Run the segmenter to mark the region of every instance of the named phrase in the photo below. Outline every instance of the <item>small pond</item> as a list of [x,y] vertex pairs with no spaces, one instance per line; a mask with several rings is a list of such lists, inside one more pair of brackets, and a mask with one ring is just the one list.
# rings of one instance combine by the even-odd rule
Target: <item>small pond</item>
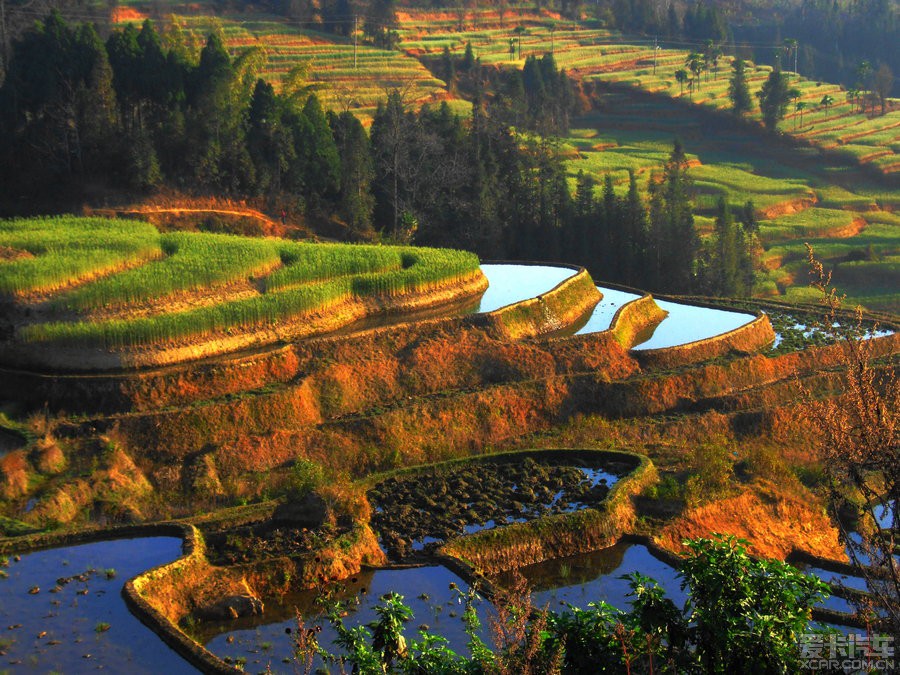
[[[400,569],[384,569],[362,572],[356,577],[331,587],[332,599],[350,603],[344,625],[360,626],[376,620],[374,609],[382,595],[394,591],[404,595],[404,603],[412,609],[413,617],[403,630],[407,640],[417,639],[420,626],[427,625],[430,631],[448,639],[450,648],[459,653],[468,655],[467,642],[462,616],[464,605],[459,602],[459,592],[450,588],[453,583],[464,593],[468,587],[464,581],[441,565]],[[269,664],[273,672],[296,672],[290,660],[297,628],[296,611],[305,616],[305,627],[322,626],[317,641],[332,651],[339,651],[331,644],[336,634],[324,616],[322,607],[317,601],[321,594],[316,590],[287,594],[281,599],[265,599],[265,614],[255,617],[247,617],[223,624],[199,624],[193,631],[194,636],[217,656],[235,661],[245,659],[247,672],[260,672]],[[488,600],[476,600],[476,607],[483,627],[480,636],[487,641]]]
[[[620,609],[626,610],[630,607],[628,595],[630,589],[627,581],[618,577],[633,572],[638,572],[657,581],[671,599],[680,607],[686,599],[686,593],[681,590],[677,570],[667,563],[655,557],[646,546],[627,542],[619,542],[613,546],[593,552],[552,560],[520,568],[518,572],[525,578],[532,589],[532,595],[535,605],[559,612],[565,610],[564,603],[585,609],[590,602],[604,601]],[[514,573],[504,573],[491,580],[501,586],[510,587],[514,582]]]
[[[776,334],[772,349],[778,352],[791,351],[795,349],[811,346],[823,346],[834,342],[834,335],[827,331],[813,319],[802,315],[797,315],[785,312],[768,312]],[[861,337],[868,339],[887,336],[893,334],[894,330],[863,326]],[[841,329],[841,323],[834,323],[832,327],[836,329]]]
[[489,287],[481,297],[479,305],[474,311],[481,313],[490,312],[515,303],[534,298],[551,290],[560,283],[576,274],[577,270],[555,266],[503,264],[485,264],[480,267],[489,282]]
[[597,506],[604,501],[612,485],[632,468],[622,463],[610,462],[604,466],[586,463],[577,456],[561,457],[551,460],[545,457],[489,460],[438,466],[387,478],[370,490],[369,496],[375,509],[372,523],[389,555],[399,561],[413,551],[426,550],[450,538],[516,522],[523,522],[545,516]]
[[656,304],[669,315],[642,341],[632,348],[640,350],[656,349],[676,346],[714,337],[734,330],[751,322],[756,318],[754,314],[742,312],[695,306],[656,299]]
[[147,537],[100,542],[26,553],[17,560],[11,555],[3,570],[8,576],[0,580],[0,650],[3,654],[0,668],[11,667],[34,672],[81,672],[99,670],[132,675],[164,672],[168,675],[198,672],[130,613],[121,595],[125,581],[142,572],[182,556],[181,539],[174,537]]

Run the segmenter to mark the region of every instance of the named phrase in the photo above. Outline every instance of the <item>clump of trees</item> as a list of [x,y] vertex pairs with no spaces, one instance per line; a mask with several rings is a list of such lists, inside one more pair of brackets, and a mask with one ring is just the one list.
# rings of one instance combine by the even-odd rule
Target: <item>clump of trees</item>
[[288,75],[279,93],[259,75],[265,60],[254,48],[232,57],[216,34],[210,36],[195,59],[178,39],[163,40],[151,22],[113,32],[104,44],[91,26],[70,26],[55,12],[15,45],[9,71],[0,92],[0,204],[46,198],[48,184],[76,192],[89,185],[143,192],[167,186],[189,193],[214,193],[261,199],[315,219],[336,219],[347,225],[351,238],[372,238],[469,249],[484,257],[579,262],[601,279],[672,292],[747,293],[750,278],[733,265],[747,256],[733,248],[747,242],[723,220],[715,254],[703,252],[693,224],[693,192],[686,154],[679,142],[661,170],[652,172],[643,191],[632,174],[626,194],[618,195],[612,177],[606,177],[600,197],[592,180],[582,175],[573,199],[556,136],[567,131],[570,116],[586,109],[590,97],[556,65],[552,55],[528,58],[520,72],[482,66],[470,51],[461,58],[436,61],[474,101],[469,121],[452,114],[447,104],[411,109],[400,91],[390,92],[375,114],[369,135],[352,113],[325,113],[299,71]]

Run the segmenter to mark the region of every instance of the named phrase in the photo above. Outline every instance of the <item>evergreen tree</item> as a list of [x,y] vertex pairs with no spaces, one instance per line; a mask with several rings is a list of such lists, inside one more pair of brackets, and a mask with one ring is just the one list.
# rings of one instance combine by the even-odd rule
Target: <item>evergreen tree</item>
[[664,167],[661,181],[655,185],[656,180],[651,177],[650,194],[650,210],[651,252],[654,259],[655,269],[651,277],[654,289],[677,293],[689,292],[694,289],[696,263],[699,250],[699,239],[695,229],[691,201],[692,183],[688,173],[688,162],[681,143],[676,140],[669,158]]
[[76,94],[77,159],[82,172],[95,173],[108,170],[112,167],[115,150],[115,133],[118,121],[116,96],[113,84],[113,75],[104,45],[92,24],[82,24],[77,33],[77,39],[87,75],[79,84]]
[[622,205],[622,215],[623,245],[621,254],[622,260],[620,281],[628,285],[637,285],[643,276],[642,270],[646,251],[646,240],[647,214],[638,190],[636,177],[633,170],[629,170],[629,187],[627,195]]
[[373,232],[372,225],[372,217],[374,206],[374,198],[371,191],[371,186],[374,176],[373,162],[366,132],[357,118],[348,110],[339,115],[331,117],[332,127],[341,162],[338,207],[340,214],[355,235],[368,239]]
[[730,99],[732,103],[732,110],[734,114],[740,116],[750,111],[752,105],[752,101],[747,84],[744,60],[737,58],[732,62],[733,73],[730,81],[728,93]]
[[786,77],[782,72],[779,66],[776,66],[769,75],[761,90],[757,94],[760,101],[760,106],[765,127],[771,131],[776,130],[778,122],[783,119],[790,101],[790,91]]
[[598,235],[599,252],[597,263],[601,265],[603,278],[615,281],[619,281],[619,268],[618,264],[621,244],[619,236],[620,214],[620,205],[615,193],[613,179],[608,172],[604,177],[604,182],[602,194],[602,213],[598,223]]
[[260,78],[256,84],[249,108],[248,115],[247,147],[255,170],[256,192],[261,195],[282,191],[282,178],[296,156],[291,134],[284,121],[282,111],[283,102],[277,97],[272,86]]
[[753,245],[753,236],[747,234],[742,226],[736,222],[724,197],[720,197],[718,201],[711,255],[706,273],[706,292],[723,296],[748,296],[752,291],[754,280],[754,257],[751,252]]
[[318,209],[324,200],[333,200],[337,195],[340,185],[340,158],[333,134],[317,97],[313,93],[306,101],[302,113],[308,124],[304,128],[306,132],[301,138],[301,145],[296,149],[305,164],[305,176],[304,183],[308,205]]
[[715,248],[712,263],[713,290],[715,294],[725,296],[733,296],[738,294],[740,282],[737,229],[730,209],[724,198],[720,196],[718,202],[714,229],[715,235]]

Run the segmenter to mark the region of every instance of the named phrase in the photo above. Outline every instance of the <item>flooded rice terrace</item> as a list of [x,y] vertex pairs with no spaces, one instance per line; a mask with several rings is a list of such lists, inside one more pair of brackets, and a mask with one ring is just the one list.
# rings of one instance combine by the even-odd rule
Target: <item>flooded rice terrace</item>
[[[211,651],[229,662],[244,665],[249,672],[258,672],[269,666],[273,672],[295,673],[292,656],[298,628],[297,613],[302,614],[304,630],[320,628],[316,636],[318,643],[333,652],[338,650],[332,641],[338,636],[325,615],[325,607],[321,601],[324,595],[331,602],[341,602],[345,625],[360,626],[376,620],[375,607],[386,593],[399,592],[414,614],[412,620],[405,625],[404,634],[409,642],[417,639],[419,629],[424,626],[448,640],[450,648],[459,653],[467,654],[468,636],[462,619],[464,607],[461,597],[468,589],[466,582],[445,567],[433,565],[400,569],[384,569],[362,572],[350,580],[332,585],[324,594],[316,590],[288,594],[281,598],[266,601],[266,614],[219,624],[205,624],[193,635]],[[482,626],[479,636],[486,641],[490,605],[487,600],[479,599],[474,604]]]
[[67,673],[99,670],[134,675],[164,672],[170,675],[198,672],[130,613],[121,595],[123,584],[135,575],[182,556],[182,541],[175,537],[146,537],[99,542],[40,551],[8,557],[7,566],[0,568],[8,575],[0,581],[0,670],[7,667],[22,671]]
[[551,460],[528,457],[512,460],[489,460],[429,468],[388,478],[371,489],[368,495],[375,509],[372,524],[389,556],[400,561],[412,552],[428,550],[451,538],[513,523],[529,521],[545,516],[599,506],[618,479],[632,468],[612,461],[605,465],[580,464],[576,457],[562,457]]

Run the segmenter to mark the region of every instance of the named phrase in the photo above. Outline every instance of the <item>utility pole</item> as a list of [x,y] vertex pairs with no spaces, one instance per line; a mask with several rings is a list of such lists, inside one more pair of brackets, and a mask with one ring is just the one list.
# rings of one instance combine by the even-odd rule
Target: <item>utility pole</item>
[[357,25],[358,19],[357,15],[354,15],[353,40],[354,38],[354,70],[358,69],[357,68]]
[[658,43],[658,36],[654,36],[654,53],[653,70],[653,74],[656,75],[657,64],[657,60],[659,48]]

